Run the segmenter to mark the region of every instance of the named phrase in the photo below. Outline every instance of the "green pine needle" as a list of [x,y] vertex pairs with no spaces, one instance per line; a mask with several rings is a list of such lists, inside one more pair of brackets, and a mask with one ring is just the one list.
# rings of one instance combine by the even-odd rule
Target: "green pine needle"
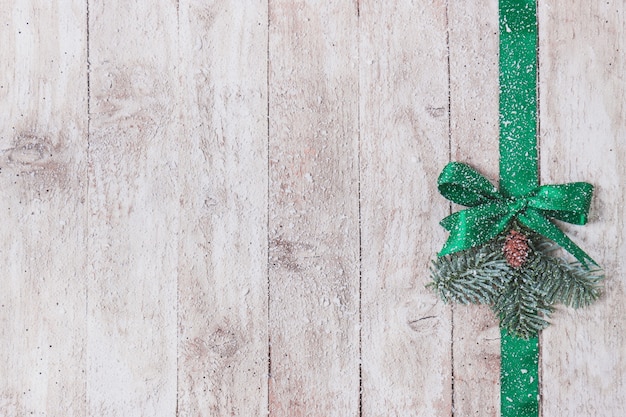
[[543,256],[541,260],[542,278],[539,283],[539,288],[544,294],[545,299],[549,303],[561,303],[569,307],[578,308],[588,306],[599,298],[601,294],[601,282],[604,277],[602,270],[598,269],[587,269],[577,262],[568,262],[560,258],[547,257]]
[[500,319],[500,326],[518,337],[525,339],[536,336],[538,332],[548,326],[548,318],[552,312],[551,304],[546,302],[538,286],[538,274],[531,268],[514,269],[510,283],[491,307]]
[[492,304],[496,298],[498,292],[505,287],[508,276],[508,272],[510,268],[500,250],[496,250],[494,245],[486,245],[432,260],[431,273],[433,281],[428,286],[434,289],[441,299],[447,302],[486,304]]

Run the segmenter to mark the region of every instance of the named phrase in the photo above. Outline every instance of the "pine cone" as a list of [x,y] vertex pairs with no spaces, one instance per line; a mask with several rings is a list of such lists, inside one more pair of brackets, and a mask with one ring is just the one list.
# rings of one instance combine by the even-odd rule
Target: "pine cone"
[[515,268],[521,267],[527,260],[530,248],[529,249],[528,239],[525,235],[512,229],[507,236],[503,248],[503,253],[509,265]]

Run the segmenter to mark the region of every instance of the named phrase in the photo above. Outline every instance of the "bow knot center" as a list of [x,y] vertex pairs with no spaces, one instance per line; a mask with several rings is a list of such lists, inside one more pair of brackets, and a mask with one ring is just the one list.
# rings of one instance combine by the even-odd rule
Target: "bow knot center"
[[512,199],[510,203],[510,207],[514,214],[517,214],[525,210],[529,203],[529,198],[527,197],[519,197],[519,198]]

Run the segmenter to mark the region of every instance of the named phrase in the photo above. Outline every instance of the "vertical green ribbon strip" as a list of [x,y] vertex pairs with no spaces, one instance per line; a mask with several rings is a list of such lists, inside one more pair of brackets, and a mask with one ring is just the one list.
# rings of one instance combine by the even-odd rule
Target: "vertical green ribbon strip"
[[[500,130],[500,168],[499,189],[504,196],[517,197],[527,194],[538,187],[537,124],[537,13],[536,0],[499,0],[499,34]],[[526,340],[517,338],[501,330],[501,417],[538,417],[539,399],[538,362],[539,353],[538,338]]]

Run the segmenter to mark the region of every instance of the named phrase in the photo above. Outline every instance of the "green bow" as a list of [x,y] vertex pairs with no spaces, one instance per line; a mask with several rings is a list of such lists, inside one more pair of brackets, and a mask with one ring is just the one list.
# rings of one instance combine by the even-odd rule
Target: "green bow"
[[568,251],[582,264],[588,267],[588,262],[598,265],[595,261],[581,249],[548,218],[552,218],[581,226],[586,223],[593,190],[593,186],[589,183],[579,182],[565,184],[538,186],[526,195],[506,197],[482,175],[466,164],[455,162],[451,162],[445,166],[438,180],[438,187],[441,194],[453,202],[470,208],[459,211],[443,219],[440,223],[446,230],[450,231],[450,236],[439,254],[441,256],[470,248],[487,242],[505,230],[513,219],[552,240]]

